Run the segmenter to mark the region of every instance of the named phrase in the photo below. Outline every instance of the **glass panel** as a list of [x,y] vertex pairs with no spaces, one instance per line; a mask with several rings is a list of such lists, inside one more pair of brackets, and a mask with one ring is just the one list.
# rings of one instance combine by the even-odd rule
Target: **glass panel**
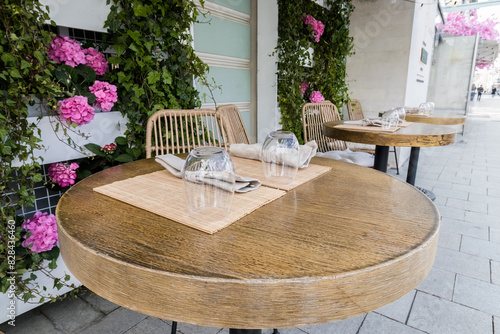
[[[212,67],[210,69],[209,76],[214,78],[218,86],[221,86],[221,90],[217,89],[213,90],[214,97],[218,104],[229,102],[246,102],[250,101],[250,72],[249,70]],[[205,93],[207,94],[206,103],[214,102],[210,98],[209,90],[203,86],[199,87],[200,96]]]
[[250,0],[212,0],[210,1],[205,1],[214,3],[233,9],[250,15]]
[[248,134],[250,134],[251,124],[251,113],[248,111],[243,111],[245,112],[241,112],[241,115],[246,128]]
[[198,19],[202,22],[210,22],[208,23],[196,23],[194,26],[194,45],[196,51],[235,57],[249,59],[250,57],[250,27],[242,24],[208,15],[204,18],[200,15]]

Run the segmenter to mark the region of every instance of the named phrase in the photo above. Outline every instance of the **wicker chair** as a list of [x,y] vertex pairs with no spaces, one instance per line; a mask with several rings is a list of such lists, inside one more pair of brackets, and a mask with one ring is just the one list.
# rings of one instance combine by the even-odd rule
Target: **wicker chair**
[[318,145],[317,155],[328,158],[347,161],[367,167],[373,167],[373,155],[361,150],[348,150],[347,142],[327,137],[323,135],[323,125],[325,122],[341,120],[338,110],[334,104],[329,101],[325,101],[321,103],[307,103],[303,106],[302,110],[304,137],[305,142],[315,140]]
[[[361,120],[365,118],[362,107],[360,101],[356,99],[353,99],[349,101],[348,100],[347,107],[349,118],[351,120]],[[396,149],[394,146],[393,149],[389,152],[394,152],[394,156],[395,160],[397,175],[399,175],[399,170],[398,159]]]
[[146,135],[146,157],[150,159],[153,154],[158,155],[170,153],[175,154],[184,153],[188,153],[194,148],[202,146],[214,146],[227,148],[226,134],[221,124],[220,119],[215,110],[209,109],[203,109],[181,110],[169,109],[171,110],[160,110],[151,115],[147,122]]
[[244,123],[240,112],[237,106],[233,104],[218,106],[216,111],[221,121],[226,132],[227,138],[227,144],[228,148],[231,144],[239,143],[246,144],[250,144],[250,141],[247,130]]
[[314,139],[318,145],[318,152],[326,152],[334,150],[344,150],[348,148],[344,141],[330,138],[323,135],[323,123],[331,121],[337,121],[341,120],[337,107],[332,103],[328,101],[326,101],[319,103],[306,103],[302,109],[302,116],[304,139],[305,143]]

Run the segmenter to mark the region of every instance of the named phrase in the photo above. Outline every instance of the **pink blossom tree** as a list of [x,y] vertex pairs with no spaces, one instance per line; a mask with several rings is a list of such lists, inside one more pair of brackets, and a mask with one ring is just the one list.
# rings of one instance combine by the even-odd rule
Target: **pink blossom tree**
[[[448,14],[445,25],[441,23],[436,25],[436,28],[442,32],[454,35],[467,36],[472,36],[478,34],[481,39],[490,40],[500,40],[500,35],[496,27],[499,23],[495,17],[489,17],[483,20],[479,19],[477,11],[476,9],[463,12],[452,12]],[[475,64],[477,68],[484,68],[492,65],[492,63],[486,63],[483,62]]]

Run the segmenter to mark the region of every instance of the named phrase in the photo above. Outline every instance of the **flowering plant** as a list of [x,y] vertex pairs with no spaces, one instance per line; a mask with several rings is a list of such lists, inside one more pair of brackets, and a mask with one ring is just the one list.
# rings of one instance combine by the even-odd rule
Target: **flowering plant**
[[50,44],[48,54],[49,58],[61,65],[55,71],[55,77],[66,89],[65,93],[57,104],[57,112],[61,121],[73,126],[79,126],[90,123],[93,119],[95,114],[94,106],[104,111],[110,111],[117,100],[117,87],[106,82],[96,80],[96,75],[104,75],[108,69],[108,63],[104,55],[92,47],[85,49],[76,41],[66,36],[56,36]]
[[319,103],[325,100],[321,92],[316,90],[312,90],[311,85],[305,82],[302,82],[300,85],[302,95],[305,100],[310,102],[313,103]]
[[52,183],[58,185],[62,187],[66,187],[71,185],[75,183],[76,175],[77,177],[75,170],[80,166],[76,163],[67,164],[63,163],[54,163],[49,166],[48,171],[48,175]]
[[[500,40],[500,34],[496,27],[499,23],[495,18],[489,17],[484,20],[480,20],[476,9],[464,12],[453,12],[449,13],[446,19],[446,24],[441,24],[443,23],[436,24],[436,28],[441,30],[444,33],[463,36],[473,36],[478,34],[481,39],[490,40]],[[494,65],[490,62],[479,61],[475,64],[477,68],[483,68]]]
[[58,240],[56,218],[53,214],[43,213],[39,211],[31,218],[26,220],[22,223],[21,227],[27,231],[23,238],[26,239],[22,242],[22,246],[28,248],[33,252],[38,253],[49,251],[56,246]]
[[320,38],[324,31],[324,24],[320,21],[316,20],[313,16],[309,15],[305,15],[302,17],[302,21],[307,25],[310,30],[313,37],[316,43],[320,41]]
[[320,91],[312,91],[309,97],[310,102],[315,103],[319,103],[325,100]]

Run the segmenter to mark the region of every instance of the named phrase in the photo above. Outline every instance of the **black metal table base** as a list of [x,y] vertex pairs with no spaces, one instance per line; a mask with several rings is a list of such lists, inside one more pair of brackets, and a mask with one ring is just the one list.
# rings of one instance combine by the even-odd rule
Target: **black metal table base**
[[229,334],[262,334],[262,330],[260,329],[229,329]]

